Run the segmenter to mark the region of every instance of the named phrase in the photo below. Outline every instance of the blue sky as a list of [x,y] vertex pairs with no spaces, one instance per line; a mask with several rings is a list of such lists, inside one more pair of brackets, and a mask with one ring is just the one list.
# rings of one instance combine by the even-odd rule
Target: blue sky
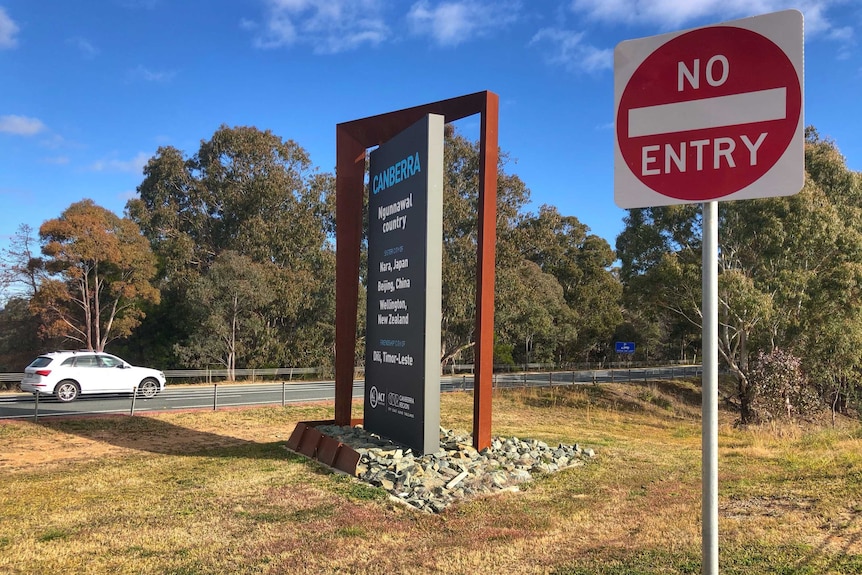
[[[84,197],[120,214],[142,180],[142,167],[161,145],[172,145],[190,155],[221,125],[252,125],[300,143],[320,171],[334,171],[336,123],[489,89],[500,96],[500,147],[513,158],[506,171],[517,173],[531,190],[533,212],[542,204],[554,204],[564,215],[574,215],[613,245],[625,214],[613,201],[613,48],[621,41],[790,8],[800,9],[805,17],[805,121],[836,142],[853,170],[862,170],[862,122],[859,111],[862,94],[862,3],[857,0],[484,0],[49,0],[0,0],[0,247],[23,222],[36,228]],[[478,138],[478,117],[457,123],[467,137]]]

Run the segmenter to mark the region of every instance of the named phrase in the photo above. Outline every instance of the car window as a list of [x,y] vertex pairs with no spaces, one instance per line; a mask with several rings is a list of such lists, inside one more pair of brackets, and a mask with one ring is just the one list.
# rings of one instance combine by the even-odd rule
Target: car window
[[115,367],[123,364],[123,362],[117,358],[110,356],[99,356],[99,358],[103,367]]
[[64,366],[73,366],[75,363],[75,357],[70,357],[63,361],[61,365]]
[[47,366],[52,362],[52,358],[43,356],[39,356],[27,367],[41,368]]
[[75,366],[80,367],[99,367],[98,359],[96,356],[78,356]]

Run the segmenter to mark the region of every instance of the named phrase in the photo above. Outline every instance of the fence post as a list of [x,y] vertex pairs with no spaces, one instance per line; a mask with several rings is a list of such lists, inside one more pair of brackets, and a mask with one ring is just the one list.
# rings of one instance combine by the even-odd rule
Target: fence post
[[39,400],[39,395],[38,391],[34,393],[35,401],[34,418],[34,422],[38,422]]
[[553,371],[549,371],[549,386],[551,386],[552,388],[553,384],[552,377]]
[[216,411],[217,407],[217,396],[218,398],[217,389],[217,383],[214,383],[214,391],[213,406],[213,410]]
[[134,416],[136,399],[137,393],[137,386],[133,386],[132,397],[130,413],[130,416]]
[[286,383],[282,381],[282,399],[281,403],[282,407],[285,407],[286,401]]
[[611,383],[614,383],[614,371],[612,367],[609,371],[610,371],[610,377]]

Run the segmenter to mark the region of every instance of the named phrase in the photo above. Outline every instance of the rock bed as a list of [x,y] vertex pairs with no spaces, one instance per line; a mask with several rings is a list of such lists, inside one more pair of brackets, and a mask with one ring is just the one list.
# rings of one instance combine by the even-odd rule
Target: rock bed
[[455,501],[506,490],[517,490],[519,484],[532,479],[534,474],[545,474],[581,465],[596,455],[592,449],[574,445],[558,444],[555,448],[541,441],[527,439],[496,437],[492,439],[491,447],[480,452],[473,448],[471,436],[441,429],[441,451],[416,457],[411,450],[357,427],[325,425],[317,427],[319,431],[348,445],[361,455],[355,475],[367,483],[382,488],[399,501],[421,510],[436,513],[444,510]]

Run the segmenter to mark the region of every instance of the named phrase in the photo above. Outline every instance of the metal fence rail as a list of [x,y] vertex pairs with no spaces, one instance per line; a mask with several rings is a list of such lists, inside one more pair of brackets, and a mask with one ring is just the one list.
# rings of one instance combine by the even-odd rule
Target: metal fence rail
[[[234,369],[234,378],[254,381],[258,379],[273,378],[285,378],[289,380],[296,377],[321,374],[325,370],[315,367],[281,367],[277,368]],[[164,370],[163,372],[168,379],[190,379],[210,381],[214,379],[226,379],[230,371],[226,369],[179,369],[175,370]],[[20,382],[25,373],[0,373],[0,382]]]
[[[653,368],[658,372],[684,369],[693,365],[680,362],[667,362],[659,366],[636,362],[615,362],[604,364],[575,364],[565,365],[536,363],[513,365],[494,365],[494,374],[507,374],[531,372],[558,372],[589,371],[622,373],[631,368]],[[319,367],[280,367],[276,368],[246,368],[234,370],[234,379],[253,382],[257,381],[314,377],[332,379],[330,370]],[[228,379],[229,370],[223,369],[174,369],[162,371],[168,380],[192,380],[202,382],[224,381]],[[441,367],[442,375],[464,374],[473,375],[473,364],[452,364]],[[0,373],[0,382],[20,382],[24,375],[23,373]],[[364,376],[364,367],[355,367],[355,378]]]
[[[297,376],[319,375],[324,370],[316,367],[281,367],[275,368],[234,369],[234,378],[253,381],[274,378],[286,378],[290,380]],[[185,369],[183,370],[164,370],[165,378],[170,379],[195,379],[209,382],[217,379],[224,380],[228,378],[230,372],[226,369]]]

